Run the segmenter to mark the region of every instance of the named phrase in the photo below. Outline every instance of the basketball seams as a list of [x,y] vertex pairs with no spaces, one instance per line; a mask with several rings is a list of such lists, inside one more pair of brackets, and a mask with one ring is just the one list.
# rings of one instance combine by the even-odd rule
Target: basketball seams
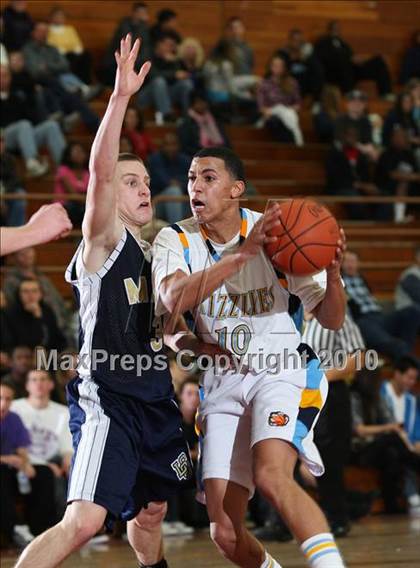
[[301,249],[300,247],[293,252],[290,258],[289,263],[290,272],[292,273],[293,263],[295,256],[298,252],[304,257],[307,262],[313,266],[316,270],[316,271],[320,271],[321,270],[319,266],[318,266],[309,258],[307,256]]

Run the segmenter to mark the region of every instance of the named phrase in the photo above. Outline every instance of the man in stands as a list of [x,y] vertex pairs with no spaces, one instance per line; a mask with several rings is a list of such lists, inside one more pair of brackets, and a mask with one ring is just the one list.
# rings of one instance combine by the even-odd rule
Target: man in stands
[[342,267],[342,275],[349,300],[348,304],[353,318],[359,327],[368,348],[376,349],[380,353],[396,360],[402,355],[413,352],[416,338],[420,325],[420,309],[414,306],[385,313],[377,300],[372,293],[366,280],[359,272],[359,257],[355,252],[347,251],[344,256]]
[[414,263],[407,268],[401,275],[398,282],[395,293],[395,303],[397,310],[409,306],[416,306],[420,309],[420,246],[416,248]]
[[11,367],[8,374],[4,375],[3,380],[6,383],[13,389],[17,398],[23,397],[27,395],[26,386],[27,375],[33,364],[33,352],[29,347],[23,346],[18,346],[13,349],[11,357]]

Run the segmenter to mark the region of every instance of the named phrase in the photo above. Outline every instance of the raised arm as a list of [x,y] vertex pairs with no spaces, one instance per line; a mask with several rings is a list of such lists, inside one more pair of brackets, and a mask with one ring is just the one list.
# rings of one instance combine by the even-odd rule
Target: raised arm
[[94,272],[102,266],[111,251],[116,245],[122,234],[123,226],[118,216],[117,207],[117,187],[115,183],[115,174],[118,161],[120,137],[124,116],[131,96],[140,89],[150,68],[150,63],[146,61],[138,74],[133,70],[140,46],[138,38],[131,49],[131,36],[127,35],[120,43],[120,52],[115,53],[117,68],[115,84],[106,112],[97,133],[92,147],[89,165],[90,177],[86,202],[86,210],[82,226],[83,235],[85,243],[83,260],[88,270]]

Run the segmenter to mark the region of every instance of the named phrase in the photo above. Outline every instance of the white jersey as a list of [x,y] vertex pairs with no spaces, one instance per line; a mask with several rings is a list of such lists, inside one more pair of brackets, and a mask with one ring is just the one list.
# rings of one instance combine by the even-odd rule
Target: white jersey
[[[289,292],[299,297],[307,311],[311,311],[323,298],[325,291],[312,277],[287,276],[288,291],[281,285],[273,267],[266,255],[262,252],[252,259],[208,298],[203,300],[193,312],[196,327],[195,332],[206,342],[219,344],[243,359],[245,367],[259,372],[271,366],[275,357],[280,357],[281,365],[289,355],[294,354],[301,341],[301,336],[288,312],[289,302]],[[212,255],[195,219],[190,218],[177,224],[184,232],[187,243],[183,245],[177,231],[171,227],[163,228],[154,241],[153,260],[153,275],[156,295],[157,315],[161,315],[166,311],[159,299],[159,289],[162,279],[180,269],[187,274],[204,270],[216,262]],[[220,257],[233,252],[239,246],[240,232],[231,241],[221,245],[210,240],[211,246]],[[247,209],[242,209],[243,220],[246,224],[246,236],[262,214]]]

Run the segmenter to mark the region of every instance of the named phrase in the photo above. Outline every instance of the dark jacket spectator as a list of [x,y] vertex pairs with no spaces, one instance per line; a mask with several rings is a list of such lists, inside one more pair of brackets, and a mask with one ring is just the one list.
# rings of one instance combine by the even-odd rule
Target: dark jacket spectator
[[385,119],[383,127],[382,137],[382,141],[385,146],[389,146],[393,132],[396,127],[405,129],[410,137],[410,142],[413,148],[420,146],[420,125],[414,118],[414,102],[411,93],[404,91],[399,94],[395,106],[390,110]]
[[124,17],[119,23],[115,31],[105,54],[104,63],[102,70],[102,79],[105,84],[113,87],[116,69],[116,65],[114,53],[119,49],[120,40],[128,34],[131,34],[134,43],[136,39],[141,38],[142,44],[135,67],[138,72],[141,66],[146,60],[150,60],[152,56],[152,45],[150,36],[149,19],[149,15],[147,5],[142,2],[134,2],[130,16]]
[[230,143],[223,128],[222,124],[218,122],[209,109],[207,101],[199,94],[192,96],[191,106],[188,112],[188,116],[184,118],[178,128],[178,135],[180,142],[182,152],[192,157],[199,149],[211,146],[230,146]]
[[[149,171],[151,179],[151,188],[152,196],[174,196],[176,197],[185,196],[187,192],[188,172],[191,160],[190,157],[180,152],[180,148],[178,138],[173,133],[167,133],[164,138],[162,143],[161,150],[151,155],[149,159]],[[186,203],[178,201],[166,201],[158,203],[156,213],[158,217],[167,221],[171,224],[176,222],[184,218],[188,211]]]
[[156,24],[151,27],[150,32],[150,36],[152,44],[156,44],[163,36],[168,36],[172,38],[175,42],[177,44],[181,43],[182,38],[177,28],[177,13],[170,9],[163,9],[158,12],[157,16],[157,20]]
[[346,112],[338,117],[335,124],[335,138],[340,141],[342,141],[344,132],[350,126],[356,129],[358,134],[358,142],[362,144],[372,144],[372,127],[367,114],[367,96],[361,91],[355,90],[348,93],[346,100]]
[[[0,131],[0,153],[1,165],[0,194],[2,197],[5,193],[18,195],[24,193],[23,185],[18,175],[15,157],[5,150],[5,141],[2,133]],[[1,199],[0,206],[0,210],[1,224],[9,226],[19,226],[25,223],[26,200],[22,199],[13,199],[5,200]]]
[[400,83],[405,84],[411,79],[415,78],[420,79],[420,30],[417,30],[414,34],[412,44],[406,51],[402,62],[400,74]]
[[4,24],[4,32],[3,41],[8,51],[20,50],[30,37],[33,26],[33,21],[30,15],[26,10],[26,2],[16,0],[9,3],[2,13]]
[[313,122],[314,128],[320,142],[325,143],[332,143],[335,138],[335,123],[340,113],[341,101],[341,94],[338,88],[332,85],[328,85],[323,88],[321,95],[319,106],[313,113]]
[[292,76],[298,81],[300,90],[302,96],[311,95],[314,100],[319,100],[325,80],[323,67],[313,51],[313,47],[310,43],[306,42],[302,31],[298,29],[292,29],[289,33],[288,42],[284,47],[275,53],[286,57],[288,67]]
[[[33,352],[29,347],[23,346],[17,346],[10,350],[11,354],[9,371],[3,376],[3,380],[13,388],[16,398],[24,397],[27,395],[26,386],[26,382],[28,371],[34,367],[34,356]],[[4,337],[2,332],[2,342]]]
[[65,337],[58,327],[57,320],[51,308],[42,301],[42,296],[41,287],[38,281],[34,280],[25,280],[21,282],[14,304],[7,309],[6,314],[14,345],[25,345],[33,349],[37,346],[41,346],[47,349],[56,349],[60,351],[65,347],[66,343]]
[[355,84],[358,80],[371,79],[375,81],[377,86],[378,91],[381,96],[389,96],[392,90],[390,74],[387,65],[381,55],[371,56],[367,58],[355,55],[350,45],[345,42],[341,36],[340,26],[338,21],[331,21],[327,27],[327,34],[319,39],[315,46],[315,53],[321,62],[325,70],[327,82],[339,86],[344,94],[354,88]]

